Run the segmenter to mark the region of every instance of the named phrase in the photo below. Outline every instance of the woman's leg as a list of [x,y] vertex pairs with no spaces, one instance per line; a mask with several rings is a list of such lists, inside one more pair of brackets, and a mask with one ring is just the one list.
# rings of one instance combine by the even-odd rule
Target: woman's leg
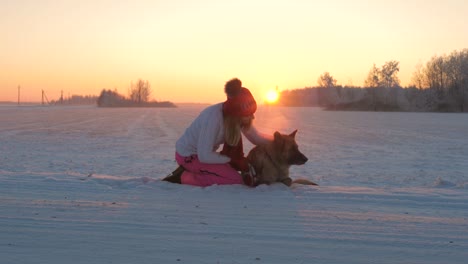
[[186,184],[205,187],[216,184],[220,185],[233,184],[243,184],[242,178],[240,174],[228,164],[211,164],[201,163],[196,155],[194,155],[187,157],[183,157],[176,153],[176,159],[177,163],[185,168],[185,170],[181,176],[181,180],[182,184]]

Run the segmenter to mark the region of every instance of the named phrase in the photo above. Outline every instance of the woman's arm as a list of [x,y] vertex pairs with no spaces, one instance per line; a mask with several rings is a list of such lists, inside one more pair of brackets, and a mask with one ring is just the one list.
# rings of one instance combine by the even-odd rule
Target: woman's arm
[[254,126],[252,125],[251,124],[248,128],[244,128],[243,127],[242,132],[251,143],[255,145],[260,145],[265,144],[269,142],[273,141],[273,136],[258,132]]
[[213,122],[213,120],[210,122],[205,122],[201,125],[200,129],[200,133],[198,137],[197,148],[197,154],[200,161],[204,163],[217,164],[221,164],[229,162],[230,158],[226,156],[220,154],[214,149],[216,145],[218,147],[217,138],[220,129],[222,129],[218,122]]

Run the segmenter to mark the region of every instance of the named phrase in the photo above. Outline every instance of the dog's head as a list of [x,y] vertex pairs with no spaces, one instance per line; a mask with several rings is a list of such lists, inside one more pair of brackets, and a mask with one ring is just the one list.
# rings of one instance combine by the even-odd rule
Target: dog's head
[[288,135],[283,135],[276,131],[274,134],[274,145],[277,152],[288,165],[301,165],[307,163],[308,159],[304,154],[300,152],[297,144],[295,140],[295,136],[298,130],[295,131]]

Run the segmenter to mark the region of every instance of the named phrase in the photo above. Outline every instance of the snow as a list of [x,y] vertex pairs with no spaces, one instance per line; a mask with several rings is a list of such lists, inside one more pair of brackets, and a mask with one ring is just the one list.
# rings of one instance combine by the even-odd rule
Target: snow
[[176,167],[174,159],[174,142],[203,107],[185,105],[175,109],[152,108],[136,109],[130,108],[110,109],[87,106],[65,107],[18,106],[0,106],[0,245],[1,263],[300,263],[466,263],[468,253],[468,114],[418,113],[330,112],[314,108],[259,107],[255,122],[258,129],[266,133],[299,131],[296,138],[302,151],[310,160],[304,166],[291,167],[291,177],[315,180],[320,186],[293,185],[292,189],[280,184],[250,188],[243,186],[212,186],[204,188],[172,184],[158,181]]

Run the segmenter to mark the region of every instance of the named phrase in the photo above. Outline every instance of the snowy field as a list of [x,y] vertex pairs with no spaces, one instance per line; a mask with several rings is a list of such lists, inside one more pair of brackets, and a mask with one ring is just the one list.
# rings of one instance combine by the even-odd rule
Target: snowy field
[[341,112],[328,112],[313,108],[290,108],[260,107],[255,122],[257,129],[266,133],[299,131],[296,138],[302,151],[310,160],[305,165],[290,168],[292,178],[307,178],[320,183],[318,187],[295,185],[289,188],[280,184],[253,188],[242,186],[214,186],[203,188],[166,183],[158,181],[175,168],[174,142],[204,106],[184,106],[174,109],[102,109],[91,107],[0,106],[0,263],[44,263],[51,264],[74,263],[427,263],[468,263],[468,114]]

